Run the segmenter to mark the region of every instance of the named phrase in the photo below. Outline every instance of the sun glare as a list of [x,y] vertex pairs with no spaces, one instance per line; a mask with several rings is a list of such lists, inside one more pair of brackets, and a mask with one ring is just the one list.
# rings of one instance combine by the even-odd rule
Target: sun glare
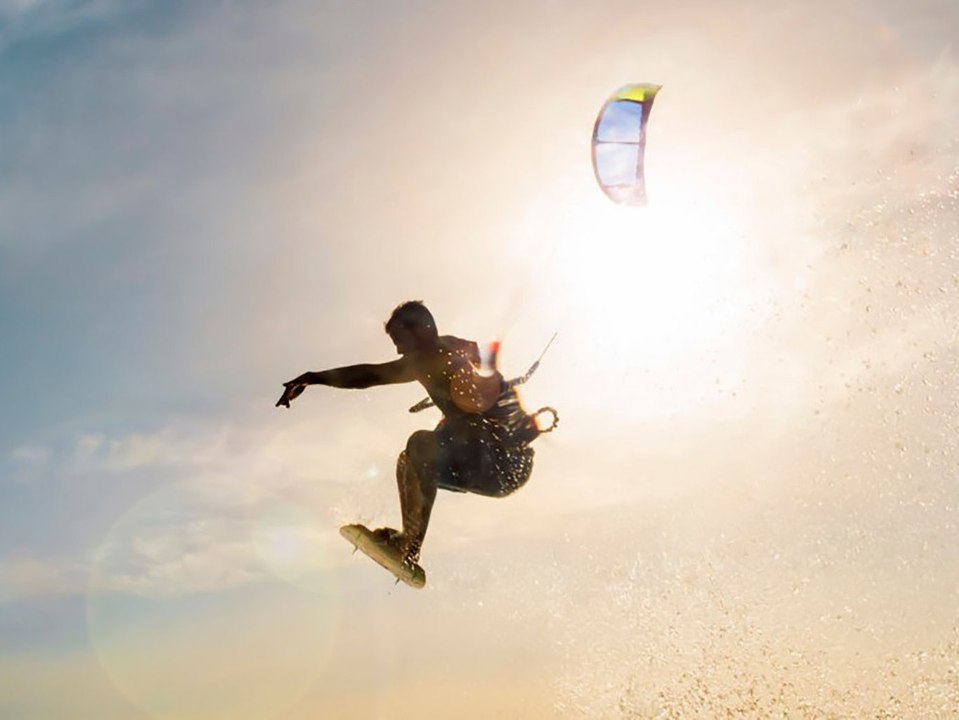
[[739,263],[740,232],[732,218],[721,207],[702,202],[671,202],[669,198],[659,198],[645,208],[617,206],[598,194],[582,202],[571,204],[556,232],[558,247],[552,268],[568,303],[566,322],[576,327],[581,342],[602,353],[606,363],[616,367],[669,367],[731,329],[737,316],[736,304],[732,302]]
[[252,539],[259,558],[265,568],[278,578],[296,585],[302,589],[322,591],[328,582],[324,569],[324,559],[322,527],[307,513],[293,506],[280,503],[270,508],[257,522],[253,530]]

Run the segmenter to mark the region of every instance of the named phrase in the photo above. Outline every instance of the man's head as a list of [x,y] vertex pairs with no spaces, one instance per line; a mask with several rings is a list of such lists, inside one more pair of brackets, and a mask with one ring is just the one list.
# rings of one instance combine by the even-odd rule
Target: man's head
[[405,354],[434,342],[438,334],[433,316],[421,301],[408,301],[395,308],[385,326],[386,331],[395,344],[398,353]]

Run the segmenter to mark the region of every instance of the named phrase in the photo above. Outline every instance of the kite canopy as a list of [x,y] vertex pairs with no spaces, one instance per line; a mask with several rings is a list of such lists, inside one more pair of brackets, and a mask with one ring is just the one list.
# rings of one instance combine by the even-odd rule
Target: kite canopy
[[622,87],[608,99],[599,112],[594,126],[592,138],[592,160],[596,178],[604,193],[615,202],[628,205],[645,205],[647,201],[644,172],[644,158],[647,122],[654,99],[661,86],[653,84],[635,84]]

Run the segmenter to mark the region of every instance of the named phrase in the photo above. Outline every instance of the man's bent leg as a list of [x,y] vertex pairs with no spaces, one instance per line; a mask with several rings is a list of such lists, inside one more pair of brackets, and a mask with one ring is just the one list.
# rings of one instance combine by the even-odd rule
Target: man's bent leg
[[397,480],[400,499],[403,528],[402,529],[404,551],[411,562],[418,562],[421,545],[424,540],[437,490],[438,443],[434,433],[427,431],[417,431],[408,439],[407,448],[399,456],[397,464]]

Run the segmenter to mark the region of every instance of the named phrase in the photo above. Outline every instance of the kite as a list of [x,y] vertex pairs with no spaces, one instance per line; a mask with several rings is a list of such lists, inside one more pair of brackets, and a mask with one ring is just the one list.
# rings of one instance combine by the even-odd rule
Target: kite
[[595,176],[604,193],[616,203],[628,205],[645,205],[647,201],[644,168],[644,159],[647,124],[652,104],[661,86],[653,84],[633,84],[622,87],[608,99],[601,109],[595,122],[592,137],[592,159]]

